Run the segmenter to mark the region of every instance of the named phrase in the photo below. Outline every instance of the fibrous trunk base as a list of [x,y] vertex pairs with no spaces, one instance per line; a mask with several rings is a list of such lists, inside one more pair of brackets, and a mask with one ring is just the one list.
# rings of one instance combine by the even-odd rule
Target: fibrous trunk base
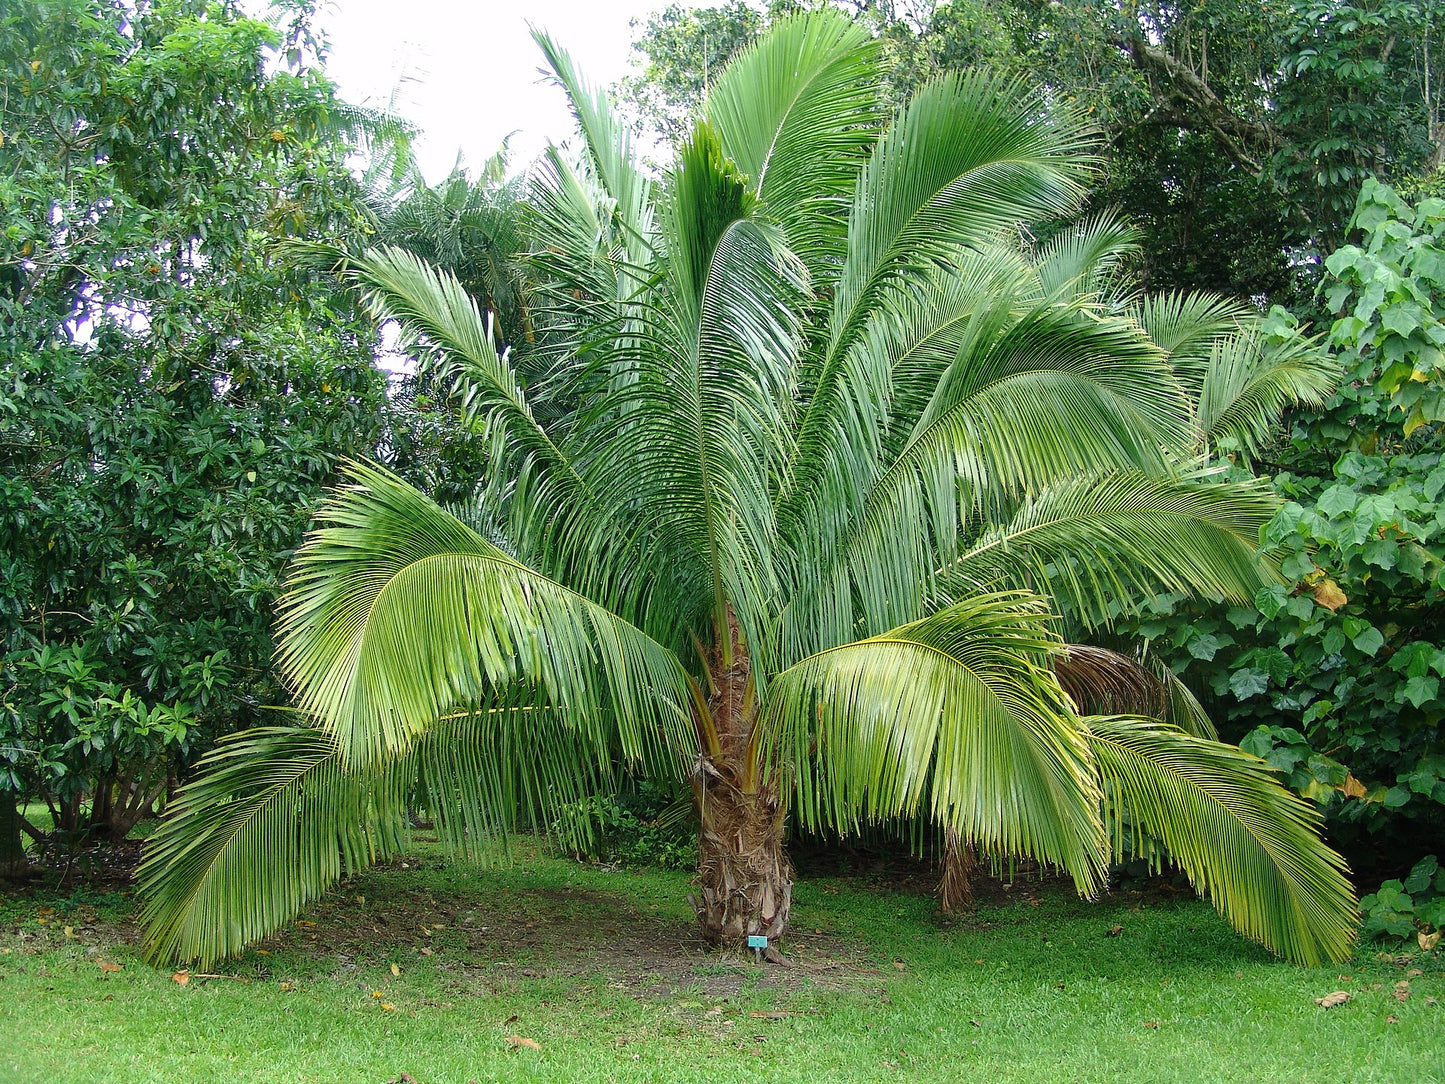
[[783,935],[790,915],[793,872],[782,847],[785,813],[774,790],[768,786],[747,794],[723,780],[710,763],[702,762],[695,776],[694,789],[700,820],[697,890],[691,898],[703,934],[710,943],[732,947],[745,947],[748,935],[760,935],[773,940]]

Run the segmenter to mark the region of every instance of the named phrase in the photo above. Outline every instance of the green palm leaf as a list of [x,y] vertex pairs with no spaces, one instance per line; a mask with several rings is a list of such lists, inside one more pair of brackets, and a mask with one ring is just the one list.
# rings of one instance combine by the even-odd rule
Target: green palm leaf
[[297,692],[299,706],[334,733],[347,764],[373,764],[409,750],[414,740],[445,714],[518,686],[536,687],[578,727],[615,731],[627,757],[641,757],[649,743],[660,742],[680,752],[690,747],[687,679],[673,655],[627,622],[522,564],[395,477],[377,468],[351,463],[347,470],[352,482],[317,515],[323,524],[300,549],[279,611],[280,665]]
[[1150,837],[1164,844],[1169,856],[1236,929],[1296,963],[1314,965],[1346,959],[1357,931],[1357,907],[1342,860],[1319,840],[1319,812],[1279,784],[1273,771],[1263,762],[1231,746],[1201,740],[1139,719],[1088,719],[1087,738],[1104,780],[1106,818],[1111,827],[1116,856],[1129,844],[1136,855],[1146,849]]
[[590,87],[578,71],[569,54],[544,32],[534,29],[533,38],[542,51],[555,80],[564,91],[581,130],[585,147],[602,186],[614,202],[614,212],[634,258],[641,259],[650,230],[650,182],[639,166],[628,129],[614,113],[607,93]]
[[1045,627],[1047,617],[1035,597],[1019,593],[982,594],[908,626],[816,654],[775,677],[762,712],[762,730],[797,766],[799,810],[806,824],[854,825],[859,820],[917,815],[922,797],[930,797],[930,818],[964,838],[1007,853],[1028,854],[1066,868],[1084,895],[1101,885],[1104,871],[1098,792],[1086,745],[1047,661],[1060,645]]
[[155,961],[198,960],[203,968],[273,932],[339,879],[399,850],[405,835],[406,792],[414,776],[404,770],[346,772],[336,742],[320,729],[255,729],[223,740],[199,765],[200,775],[184,786],[146,850],[138,875],[147,957]]
[[943,597],[971,591],[976,583],[1035,581],[1045,584],[1073,618],[1090,627],[1110,623],[1119,612],[1131,612],[1141,599],[1170,590],[1247,602],[1273,575],[1257,555],[1258,532],[1278,504],[1268,483],[1241,484],[1212,481],[1208,477],[1158,478],[1136,473],[1080,477],[1047,490],[1023,505],[1008,523],[984,532],[943,574]]
[[1257,334],[1241,333],[1216,343],[1200,381],[1198,400],[1199,425],[1207,442],[1214,447],[1229,441],[1251,457],[1270,441],[1278,438],[1280,415],[1291,405],[1322,406],[1339,383],[1341,368],[1315,340],[1299,339],[1268,348]]
[[1086,220],[1061,231],[1044,244],[1038,253],[1037,270],[1041,297],[1064,301],[1094,298],[1111,305],[1117,305],[1127,299],[1133,288],[1124,272],[1125,261],[1139,250],[1140,232],[1113,213],[1106,213]]
[[817,273],[842,256],[848,198],[882,121],[879,92],[879,46],[866,29],[834,12],[820,9],[786,21],[735,56],[708,93],[704,113],[719,132],[724,155],[748,178],[770,217],[784,229],[791,245]]

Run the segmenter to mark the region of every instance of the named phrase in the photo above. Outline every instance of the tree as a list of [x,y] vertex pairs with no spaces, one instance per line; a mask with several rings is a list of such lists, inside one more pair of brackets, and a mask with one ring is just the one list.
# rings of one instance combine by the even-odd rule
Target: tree
[[63,834],[123,836],[166,790],[189,758],[220,734],[259,722],[282,695],[270,666],[272,606],[282,571],[341,455],[373,453],[384,419],[384,380],[372,362],[374,327],[348,295],[314,289],[315,277],[274,258],[278,237],[337,239],[359,232],[365,220],[346,159],[354,118],[313,66],[281,64],[282,35],[226,6],[180,0],[103,4],[64,0],[16,0],[0,18],[0,54],[6,90],[0,103],[0,554],[0,676],[0,803],[47,801]]
[[1332,376],[1305,352],[1266,354],[1244,310],[1207,297],[1136,300],[1118,265],[1125,239],[1112,221],[1093,222],[1035,252],[1019,245],[1019,224],[1077,206],[1090,165],[1077,122],[999,78],[950,76],[930,83],[885,124],[876,41],[837,14],[815,13],[780,22],[721,75],[662,185],[639,171],[624,127],[550,39],[538,39],[573,104],[588,153],[577,163],[552,150],[536,190],[538,301],[573,336],[563,382],[577,407],[554,426],[538,424],[534,398],[492,343],[476,304],[451,277],[396,249],[360,259],[355,279],[437,364],[463,376],[496,452],[488,485],[468,525],[380,469],[358,464],[298,556],[281,615],[282,664],[313,727],[256,733],[225,744],[155,838],[142,873],[152,955],[216,958],[267,932],[348,868],[395,847],[412,784],[456,846],[593,786],[618,754],[689,774],[701,823],[696,911],[712,941],[781,935],[791,910],[791,872],[782,846],[786,813],[847,830],[865,821],[924,813],[966,843],[1063,867],[1086,896],[1102,889],[1111,853],[1156,840],[1239,929],[1298,961],[1340,958],[1352,938],[1355,904],[1338,859],[1319,843],[1313,813],[1255,758],[1153,719],[1077,715],[1053,670],[1067,657],[1052,611],[1082,630],[1107,623],[1112,607],[1170,588],[1247,599],[1270,574],[1255,558],[1256,533],[1274,506],[1267,486],[1223,483],[1198,458],[1210,441],[1253,438],[1282,401],[1322,396]]

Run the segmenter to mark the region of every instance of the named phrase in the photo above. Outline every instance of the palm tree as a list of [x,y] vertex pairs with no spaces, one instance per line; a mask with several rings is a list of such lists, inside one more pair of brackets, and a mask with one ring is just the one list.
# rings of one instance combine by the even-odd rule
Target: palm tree
[[701,845],[695,905],[703,931],[716,942],[784,933],[791,906],[791,871],[783,848],[785,817],[844,830],[883,818],[926,816],[956,839],[989,852],[1020,854],[1066,869],[1084,896],[1103,889],[1110,858],[1131,845],[1165,852],[1240,931],[1302,962],[1341,958],[1354,935],[1354,900],[1340,860],[1318,838],[1318,815],[1280,786],[1264,763],[1165,719],[1085,714],[1060,683],[1125,671],[1068,649],[1161,590],[1248,600],[1274,573],[1255,556],[1259,528],[1274,507],[1268,487],[1229,481],[1203,457],[1209,446],[1250,443],[1283,403],[1320,398],[1331,376],[1307,351],[1265,348],[1251,317],[1219,299],[1135,297],[1119,265],[1128,239],[1108,220],[1062,233],[1041,249],[1023,242],[1021,225],[1066,215],[1077,205],[1092,164],[1077,121],[997,78],[942,78],[890,119],[881,114],[876,43],[828,13],[800,15],[741,53],[660,184],[642,172],[606,100],[579,80],[566,54],[539,38],[584,134],[582,156],[551,152],[537,175],[532,208],[536,307],[561,345],[549,380],[528,389],[498,351],[476,302],[447,274],[395,249],[373,251],[354,264],[356,282],[425,355],[461,381],[469,418],[494,439],[491,484],[461,516],[444,510],[385,471],[357,463],[298,556],[280,619],[281,663],[312,726],[247,734],[221,746],[153,842],[142,873],[151,952],[211,960],[281,924],[347,870],[399,846],[407,801],[420,801],[461,849],[601,784],[620,758],[693,784]]

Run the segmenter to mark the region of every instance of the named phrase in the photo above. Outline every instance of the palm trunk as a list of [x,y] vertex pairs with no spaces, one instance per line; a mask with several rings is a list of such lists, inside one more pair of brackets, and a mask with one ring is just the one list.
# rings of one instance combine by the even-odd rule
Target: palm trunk
[[712,944],[745,948],[748,935],[762,935],[771,941],[784,934],[790,911],[793,872],[782,847],[787,810],[774,785],[756,762],[755,717],[750,661],[734,620],[730,620],[731,658],[725,661],[720,650],[710,661],[711,694],[707,701],[708,719],[698,718],[702,752],[693,773],[692,784],[699,820],[697,891],[691,898],[704,936]]
[[945,845],[942,864],[942,874],[939,887],[941,910],[948,916],[970,905],[972,901],[972,892],[969,879],[975,860],[974,850],[971,844],[964,844],[955,830],[948,828],[945,832]]

